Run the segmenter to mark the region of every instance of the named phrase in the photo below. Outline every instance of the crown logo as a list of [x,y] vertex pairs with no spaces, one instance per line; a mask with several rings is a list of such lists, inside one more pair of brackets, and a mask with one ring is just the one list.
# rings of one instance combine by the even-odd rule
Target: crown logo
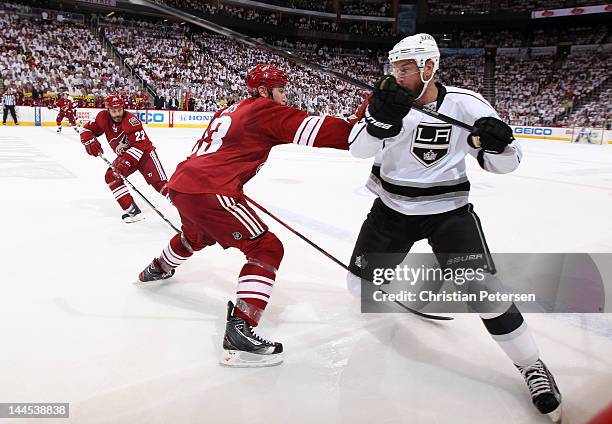
[[437,156],[438,155],[431,150],[427,152],[423,155],[423,158],[428,161],[432,161],[436,159]]

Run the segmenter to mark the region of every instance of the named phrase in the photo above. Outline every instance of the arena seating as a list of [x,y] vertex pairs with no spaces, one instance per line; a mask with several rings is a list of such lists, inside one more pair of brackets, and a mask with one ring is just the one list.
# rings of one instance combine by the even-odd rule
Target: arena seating
[[47,14],[47,19],[41,14],[24,7],[10,7],[6,3],[4,8],[0,9],[0,31],[3,35],[0,39],[0,69],[3,86],[13,88],[18,94],[19,104],[32,102],[32,90],[40,91],[51,97],[55,97],[60,91],[67,91],[77,99],[82,99],[81,103],[94,104],[111,92],[125,93],[135,104],[137,98],[147,98],[139,93],[139,87],[123,72],[122,67],[114,63],[104,51],[100,42],[89,29],[80,23],[52,20]]
[[[152,88],[159,98],[183,100],[187,92],[194,101],[195,109],[213,111],[246,96],[244,80],[247,71],[257,63],[271,63],[287,71],[291,79],[288,94],[293,105],[313,113],[348,116],[357,108],[366,93],[352,85],[292,63],[269,52],[256,49],[211,33],[191,33],[188,26],[149,18],[132,19],[117,15],[99,20],[105,36],[128,66]],[[5,36],[0,39],[0,58],[1,86],[17,89],[19,104],[34,104],[31,91],[44,91],[50,99],[65,89],[80,100],[80,105],[101,106],[103,97],[112,92],[122,93],[131,107],[145,107],[146,97],[120,65],[115,64],[96,36],[83,23],[65,22],[47,18],[27,7],[0,3],[0,28]],[[606,84],[607,70],[612,66],[612,53],[574,53],[567,56],[497,56],[495,70],[495,105],[501,117],[512,125],[605,125],[610,115],[610,90]],[[489,32],[477,30],[447,34],[434,34],[442,47],[480,47],[495,40],[499,47],[521,47],[553,44],[568,40],[573,43],[606,43],[611,41],[607,26],[581,26],[540,32],[536,30],[526,34],[510,31]],[[371,84],[382,75],[386,62],[386,51],[326,44],[314,39],[295,40],[267,37],[268,41],[309,59]],[[438,77],[444,84],[466,88],[483,93],[484,85],[484,55],[443,54]]]
[[[193,0],[157,0],[167,5],[193,12],[216,15],[224,15],[247,21],[268,24],[278,27],[287,27],[313,31],[354,34],[363,34],[381,36],[392,36],[392,25],[388,23],[365,23],[350,21],[336,21],[336,19],[325,19],[302,15],[291,15],[272,12],[256,8],[249,8],[219,3],[212,3]],[[366,11],[357,6],[353,11]],[[386,13],[389,7],[379,6]]]
[[[551,56],[544,56],[533,58],[498,57],[496,61],[496,107],[503,119],[517,125],[550,125],[556,123],[556,118],[568,113],[568,105],[590,96],[592,92],[603,84],[607,77],[607,71],[612,64],[612,55],[604,53],[584,53],[570,55],[564,61]],[[604,125],[600,118],[593,124]]]
[[565,8],[580,6],[598,5],[605,2],[598,0],[427,0],[428,13],[432,15],[484,14],[493,13],[495,12],[502,13],[506,11],[517,12],[528,12],[536,10],[541,10]]
[[[135,68],[141,77],[155,88],[160,96],[175,98],[188,91],[193,98],[198,99],[195,105],[214,110],[213,104],[223,105],[248,95],[243,82],[246,72],[257,63],[272,63],[284,69],[291,75],[290,94],[295,105],[313,112],[348,115],[358,106],[364,94],[350,85],[293,64],[270,53],[249,48],[219,36],[204,34],[192,37],[163,33],[152,30],[107,28],[106,35],[129,65]],[[325,54],[321,56],[316,52],[301,52],[304,56],[333,68],[349,70],[348,74],[373,83],[381,72],[376,60],[365,56]]]
[[498,47],[526,47],[555,46],[561,43],[569,43],[573,45],[598,44],[612,43],[612,34],[610,34],[606,25],[585,26],[583,25],[560,28],[551,28],[543,29],[535,28],[530,32],[501,30],[489,31],[475,30],[433,34],[441,47],[464,48],[478,48],[487,45],[494,45]]

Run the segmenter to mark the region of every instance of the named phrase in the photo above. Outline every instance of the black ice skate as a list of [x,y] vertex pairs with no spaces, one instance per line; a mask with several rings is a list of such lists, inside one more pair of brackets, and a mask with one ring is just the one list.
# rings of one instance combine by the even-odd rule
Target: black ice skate
[[144,283],[167,279],[173,276],[175,272],[174,268],[168,272],[164,272],[156,257],[139,275],[139,280]]
[[60,127],[62,126],[58,127],[56,132],[59,133],[62,131],[62,127]]
[[515,365],[524,377],[531,395],[533,403],[540,413],[548,416],[555,423],[560,422],[562,413],[561,401],[562,397],[552,375],[543,362],[539,358],[533,365],[526,367]]
[[223,353],[220,362],[222,365],[234,367],[261,367],[279,365],[283,360],[282,356],[283,348],[282,344],[277,342],[271,342],[262,338],[255,333],[253,327],[243,319],[234,315],[234,306],[232,302],[228,302],[228,306],[226,330],[223,342]]
[[127,223],[131,223],[139,221],[144,219],[144,217],[141,212],[141,211],[138,206],[134,203],[132,203],[132,204],[125,212],[122,216],[123,221]]

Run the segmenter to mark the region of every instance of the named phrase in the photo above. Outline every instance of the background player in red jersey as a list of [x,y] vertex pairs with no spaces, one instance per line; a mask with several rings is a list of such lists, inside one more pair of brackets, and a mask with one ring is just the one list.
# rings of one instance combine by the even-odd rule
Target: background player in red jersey
[[173,237],[162,253],[138,277],[144,282],[168,278],[174,274],[174,269],[188,259],[194,252],[216,243],[225,248],[233,247],[242,250],[247,260],[239,274],[236,304],[228,303],[227,325],[223,343],[224,352],[220,363],[231,366],[267,366],[282,363],[283,344],[268,341],[258,336],[253,329],[257,324],[270,298],[277,270],[283,257],[283,245],[245,201],[243,185],[253,177],[265,162],[273,146],[290,143],[314,147],[328,147],[347,150],[351,125],[348,120],[325,116],[311,116],[300,110],[287,106],[285,88],[288,78],[286,73],[272,66],[259,64],[248,73],[246,83],[252,96],[217,112],[203,136],[196,144],[191,155],[178,166],[168,185],[170,197],[180,213],[183,232]]
[[167,177],[153,145],[142,126],[140,120],[133,114],[124,110],[124,102],[117,95],[109,95],[105,103],[107,109],[99,112],[93,121],[86,123],[80,136],[88,154],[98,156],[103,152],[100,144],[96,137],[105,134],[108,142],[113,150],[117,155],[112,168],[108,168],[105,175],[105,180],[118,203],[124,211],[122,218],[127,223],[135,222],[144,218],[120,176],[127,177],[138,169],[147,182],[163,195],[167,194]]
[[51,109],[55,107],[60,109],[56,119],[57,127],[58,125],[57,131],[59,134],[62,130],[62,122],[64,118],[68,119],[73,129],[78,133],[77,125],[75,117],[76,115],[76,111],[74,103],[72,97],[67,94],[69,93],[63,92],[55,103],[48,107]]

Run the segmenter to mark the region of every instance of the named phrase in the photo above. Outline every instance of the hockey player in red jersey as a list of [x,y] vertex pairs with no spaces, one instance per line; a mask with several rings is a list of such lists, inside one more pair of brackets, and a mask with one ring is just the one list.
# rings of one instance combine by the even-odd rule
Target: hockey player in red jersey
[[179,164],[168,185],[170,198],[179,211],[182,223],[182,232],[173,237],[160,255],[138,277],[144,282],[168,278],[174,274],[175,268],[187,260],[195,252],[219,242],[223,248],[233,247],[241,250],[247,258],[237,278],[237,300],[235,305],[229,302],[221,363],[230,366],[267,366],[282,363],[283,344],[262,339],[253,331],[269,301],[277,270],[283,257],[283,245],[245,201],[243,185],[252,178],[266,161],[270,151],[275,145],[292,143],[305,146],[348,149],[348,135],[352,126],[347,120],[325,116],[311,116],[304,112],[288,106],[285,90],[288,79],[287,73],[272,66],[259,64],[248,73],[246,83],[252,96],[218,111],[188,158]]
[[57,132],[59,134],[62,130],[62,122],[64,118],[68,119],[73,129],[78,133],[77,125],[75,117],[76,111],[74,103],[72,97],[67,94],[69,93],[63,92],[55,103],[51,106],[49,106],[50,109],[55,107],[60,109],[56,119],[57,127],[58,125]]
[[104,134],[117,157],[113,163],[113,168],[108,168],[105,175],[105,180],[124,213],[121,218],[128,223],[139,221],[144,218],[120,176],[127,177],[137,170],[142,174],[147,183],[164,196],[167,194],[167,177],[153,145],[137,117],[124,109],[124,101],[115,95],[111,95],[106,98],[105,105],[107,109],[99,112],[93,121],[86,123],[80,136],[87,153],[93,156],[97,156],[103,153],[102,149],[97,137]]

